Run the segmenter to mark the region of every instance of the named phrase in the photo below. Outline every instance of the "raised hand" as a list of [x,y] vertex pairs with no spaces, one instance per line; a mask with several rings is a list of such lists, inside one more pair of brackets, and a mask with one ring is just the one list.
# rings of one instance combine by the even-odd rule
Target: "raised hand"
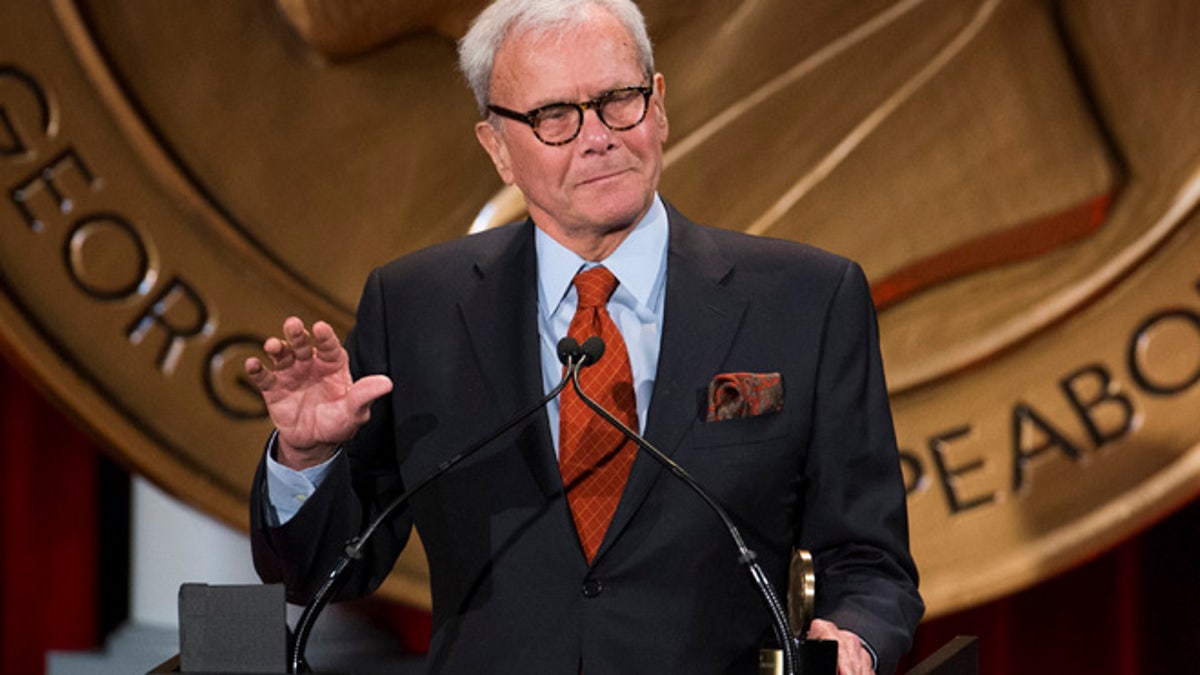
[[369,406],[376,399],[391,391],[393,382],[385,375],[371,375],[354,382],[350,374],[348,355],[331,326],[323,321],[314,322],[311,334],[298,317],[288,317],[283,324],[283,339],[273,337],[266,340],[263,346],[273,365],[269,369],[255,356],[245,361],[246,373],[262,394],[270,416],[278,432],[278,452],[276,460],[288,467],[299,470],[326,461],[340,444],[350,439],[369,418]]

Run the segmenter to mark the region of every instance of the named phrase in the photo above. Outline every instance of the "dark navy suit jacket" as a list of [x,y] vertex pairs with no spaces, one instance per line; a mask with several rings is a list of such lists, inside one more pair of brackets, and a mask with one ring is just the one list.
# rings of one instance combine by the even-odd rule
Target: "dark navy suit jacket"
[[[893,671],[923,611],[908,545],[904,494],[868,286],[857,264],[811,247],[695,225],[668,206],[670,230],[664,322],[659,364],[644,434],[706,487],[729,511],[777,589],[784,589],[790,550],[797,546],[814,552],[819,615],[861,635],[878,652],[881,672]],[[770,617],[719,520],[683,483],[646,454],[639,454],[605,540],[590,567],[583,556],[567,505],[546,416],[540,412],[430,485],[376,542],[347,587],[346,596],[370,593],[388,573],[415,523],[429,561],[433,610],[430,673],[484,673],[756,673],[758,647],[771,638]],[[264,581],[286,581],[292,601],[306,601],[346,541],[391,497],[543,395],[537,327],[536,262],[532,222],[526,221],[424,250],[372,271],[360,302],[356,326],[347,340],[355,376],[381,372],[393,377],[394,391],[374,406],[371,420],[341,454],[325,482],[287,525],[270,529],[264,520],[262,467],[255,482],[251,519],[255,563]],[[705,422],[705,393],[713,375],[737,371],[781,373],[785,391],[782,411],[748,419]]]

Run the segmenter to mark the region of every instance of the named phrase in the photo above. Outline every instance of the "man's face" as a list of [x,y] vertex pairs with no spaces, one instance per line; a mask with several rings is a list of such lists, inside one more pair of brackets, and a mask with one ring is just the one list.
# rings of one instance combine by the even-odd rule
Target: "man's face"
[[[612,131],[599,120],[594,110],[586,110],[579,136],[562,146],[547,146],[522,122],[502,118],[498,129],[486,121],[476,126],[478,138],[491,157],[503,181],[521,188],[534,223],[570,248],[568,241],[626,231],[649,209],[661,173],[663,148],[668,129],[663,102],[665,87],[662,75],[655,75],[647,116],[640,125],[625,131]],[[604,10],[590,9],[588,21],[564,34],[549,34],[536,39],[524,32],[506,38],[497,53],[492,74],[491,103],[522,112],[552,103],[586,101],[617,88],[646,84],[633,40],[619,22]]]

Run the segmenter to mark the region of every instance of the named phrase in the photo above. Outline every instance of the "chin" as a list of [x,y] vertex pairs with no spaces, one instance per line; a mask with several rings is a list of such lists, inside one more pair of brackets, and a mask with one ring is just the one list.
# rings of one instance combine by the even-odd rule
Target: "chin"
[[651,198],[647,196],[637,196],[639,197],[613,200],[608,200],[587,211],[587,219],[598,225],[606,224],[613,229],[620,229],[633,225],[646,212],[651,202]]

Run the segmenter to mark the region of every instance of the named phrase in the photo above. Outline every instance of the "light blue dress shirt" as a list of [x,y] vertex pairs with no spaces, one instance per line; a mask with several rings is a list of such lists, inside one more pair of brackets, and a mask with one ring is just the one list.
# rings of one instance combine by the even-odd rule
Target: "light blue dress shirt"
[[[588,262],[535,227],[535,235],[538,281],[538,324],[544,392],[549,392],[562,378],[562,367],[557,358],[557,342],[566,335],[577,304],[577,293],[571,282],[578,271],[603,264],[620,282],[608,303],[608,310],[622,335],[629,353],[634,383],[639,429],[644,431],[660,350],[665,294],[669,226],[666,209],[657,194],[651,208],[615,251],[600,263]],[[276,440],[272,434],[266,458],[267,492],[270,503],[269,516],[276,527],[289,521],[323,481],[334,459],[302,471],[295,471],[278,463],[273,457]],[[547,407],[554,448],[557,454],[559,434],[559,404],[556,398]],[[581,385],[587,390],[587,369],[581,373]]]
[[[660,347],[665,294],[668,224],[666,210],[657,196],[650,210],[615,251],[599,263],[587,261],[563,246],[539,229],[535,233],[539,286],[539,332],[544,389],[547,393],[560,381],[563,369],[557,358],[557,342],[568,334],[569,325],[576,311],[578,295],[571,281],[579,271],[602,265],[615,275],[619,284],[606,305],[626,344],[633,376],[639,430],[643,431],[654,383]],[[557,453],[559,432],[559,401],[555,398],[547,407],[553,443]],[[587,393],[587,369],[580,374],[581,385]]]

